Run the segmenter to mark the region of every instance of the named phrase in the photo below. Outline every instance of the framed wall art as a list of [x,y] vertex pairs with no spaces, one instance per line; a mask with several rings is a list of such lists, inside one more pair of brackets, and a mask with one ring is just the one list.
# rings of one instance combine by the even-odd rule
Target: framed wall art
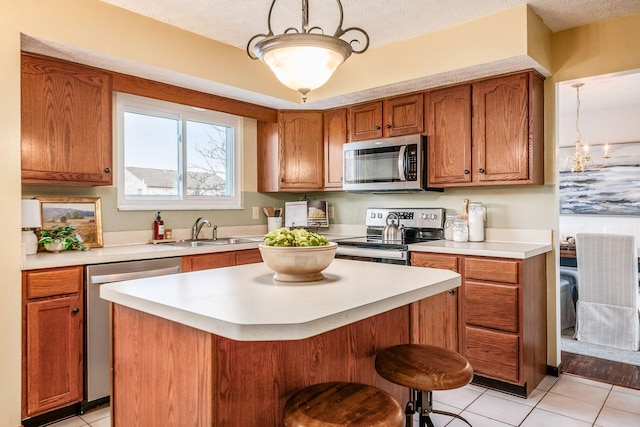
[[62,226],[70,225],[75,227],[77,233],[80,237],[84,245],[88,247],[103,247],[103,241],[100,197],[36,197],[40,200],[42,219],[42,229],[49,229],[55,225]]

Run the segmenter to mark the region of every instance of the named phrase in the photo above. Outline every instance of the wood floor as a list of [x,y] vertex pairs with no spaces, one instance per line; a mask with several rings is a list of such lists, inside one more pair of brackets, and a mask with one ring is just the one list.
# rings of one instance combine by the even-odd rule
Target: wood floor
[[620,386],[632,388],[640,390],[640,366],[638,366],[577,354],[561,351],[562,372],[576,375],[592,379],[597,381],[601,381]]

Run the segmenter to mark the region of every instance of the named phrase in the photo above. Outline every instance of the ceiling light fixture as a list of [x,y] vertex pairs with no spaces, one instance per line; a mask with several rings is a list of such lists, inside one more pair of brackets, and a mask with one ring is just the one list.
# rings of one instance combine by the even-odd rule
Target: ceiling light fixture
[[[309,27],[309,0],[302,0],[302,28],[288,27],[283,34],[274,35],[272,30],[271,21],[272,14],[276,0],[272,1],[268,17],[268,33],[254,35],[249,41],[246,48],[248,56],[252,59],[260,59],[269,66],[276,76],[284,85],[301,93],[303,102],[307,100],[307,94],[327,82],[339,65],[346,61],[352,53],[360,54],[367,50],[369,45],[369,35],[363,30],[354,26],[343,30],[343,9],[340,0],[336,0],[339,11],[339,23],[333,35],[326,35],[323,29],[317,26]],[[353,43],[362,43],[357,38],[348,42],[340,38],[348,32],[359,32],[364,38],[364,47],[358,50],[353,48]],[[263,39],[256,43],[259,38]]]
[[584,86],[584,83],[577,83],[570,86],[576,89],[577,106],[576,119],[576,127],[577,137],[575,143],[575,153],[568,156],[563,164],[563,170],[567,170],[570,164],[572,173],[580,174],[589,166],[597,168],[602,168],[606,166],[607,162],[610,157],[608,144],[605,144],[603,154],[603,163],[599,165],[594,163],[587,144],[582,145],[582,135],[579,128],[580,108],[580,95],[579,91],[580,87]]

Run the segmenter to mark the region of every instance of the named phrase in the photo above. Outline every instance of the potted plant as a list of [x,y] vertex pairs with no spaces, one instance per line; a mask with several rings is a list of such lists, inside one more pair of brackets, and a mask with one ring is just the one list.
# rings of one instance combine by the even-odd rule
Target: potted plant
[[41,231],[40,236],[39,243],[43,244],[46,250],[52,252],[57,252],[65,250],[84,250],[89,249],[83,245],[81,238],[77,235],[75,227],[70,225],[62,226],[55,225],[50,229]]

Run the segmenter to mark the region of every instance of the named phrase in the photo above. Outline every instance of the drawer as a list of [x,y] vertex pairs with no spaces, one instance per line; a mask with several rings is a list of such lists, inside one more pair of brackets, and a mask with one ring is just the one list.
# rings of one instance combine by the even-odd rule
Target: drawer
[[411,265],[415,266],[431,268],[447,269],[456,272],[458,271],[458,257],[449,255],[433,254],[429,253],[411,252]]
[[216,268],[226,267],[235,265],[235,251],[212,253],[187,256],[183,257],[182,267],[184,271],[197,271]]
[[242,250],[236,252],[236,265],[240,265],[263,262],[259,249],[250,249],[248,250]]
[[518,288],[512,286],[496,285],[466,281],[464,285],[464,293],[465,323],[480,326],[517,333],[519,331],[518,312]]
[[83,266],[74,266],[70,267],[55,268],[43,270],[36,270],[26,271],[24,274],[26,285],[27,299],[41,298],[59,295],[78,293],[81,291],[83,283]]
[[493,259],[471,258],[465,258],[464,271],[465,279],[473,279],[515,284],[519,284],[518,273],[518,268],[519,262],[515,260],[501,260]]
[[485,376],[518,384],[520,384],[519,365],[519,352],[520,348],[519,339],[517,335],[467,326],[465,328],[466,336],[463,353],[470,363],[475,373]]

